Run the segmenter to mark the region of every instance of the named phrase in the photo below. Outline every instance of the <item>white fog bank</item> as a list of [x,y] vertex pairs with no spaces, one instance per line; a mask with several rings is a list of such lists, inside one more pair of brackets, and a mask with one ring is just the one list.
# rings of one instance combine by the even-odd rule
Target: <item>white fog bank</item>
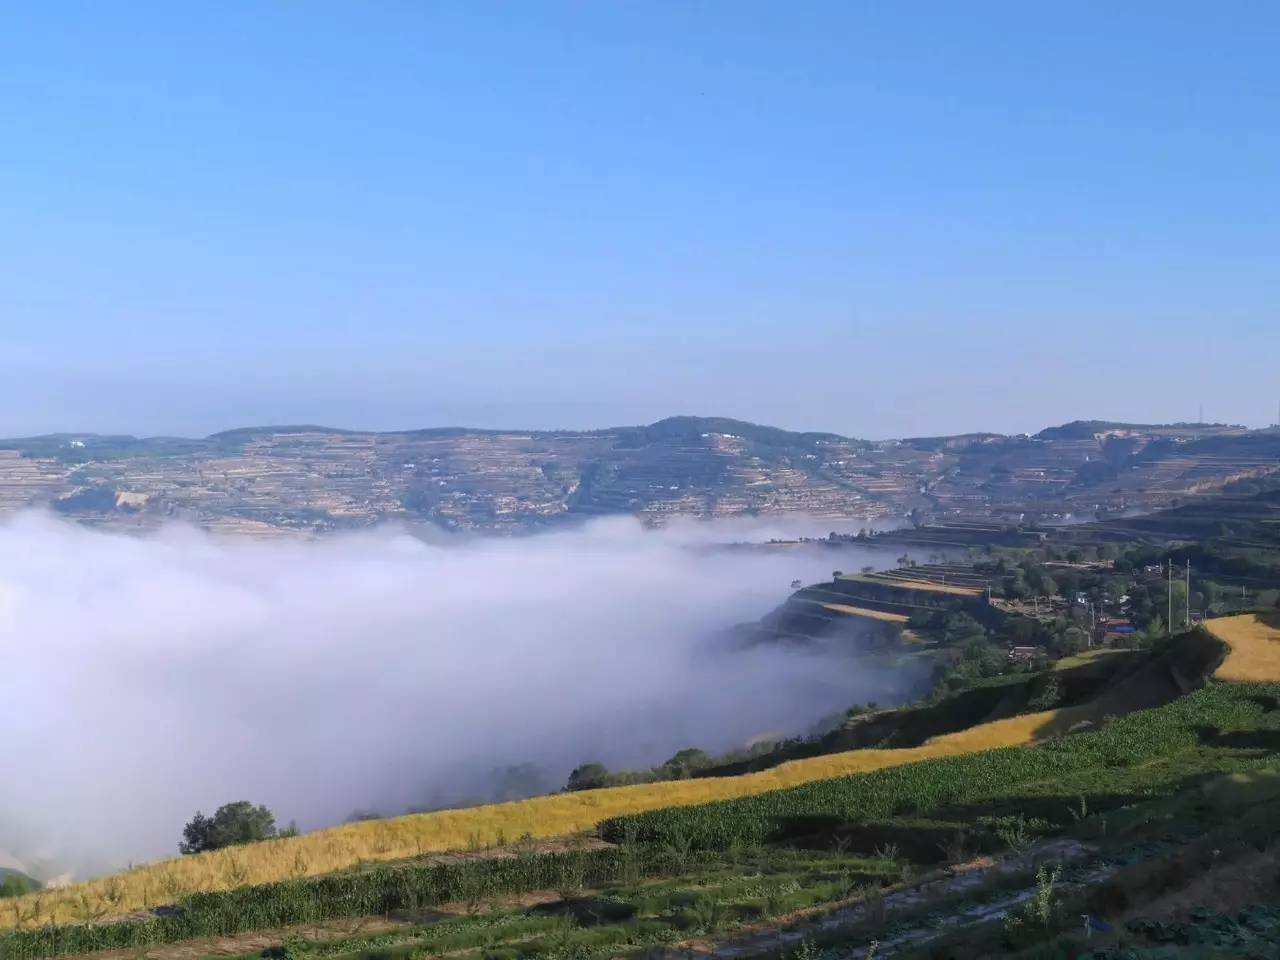
[[195,810],[247,798],[308,829],[339,822],[356,808],[392,812],[484,793],[486,773],[503,764],[534,763],[546,769],[552,789],[581,761],[601,760],[613,769],[651,766],[685,746],[724,751],[764,732],[801,733],[821,716],[864,699],[890,700],[905,678],[865,669],[848,651],[730,650],[709,639],[732,623],[756,618],[785,599],[792,578],[814,581],[874,560],[866,551],[711,551],[687,527],[646,533],[631,519],[603,520],[574,531],[516,539],[430,544],[393,529],[308,543],[217,540],[180,526],[143,538],[98,532],[34,513],[0,522],[0,697],[5,719],[0,745],[0,852],[83,872],[174,853],[183,824]]

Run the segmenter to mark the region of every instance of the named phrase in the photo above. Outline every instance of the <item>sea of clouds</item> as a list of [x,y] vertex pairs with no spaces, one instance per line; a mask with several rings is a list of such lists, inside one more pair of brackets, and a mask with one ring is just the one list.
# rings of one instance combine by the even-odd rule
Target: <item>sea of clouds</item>
[[723,550],[715,542],[825,532],[825,524],[684,524],[649,532],[631,519],[601,520],[573,530],[506,539],[430,538],[392,527],[308,542],[219,539],[180,524],[141,537],[97,531],[37,512],[0,521],[0,771],[0,850],[49,873],[72,868],[80,875],[174,852],[185,820],[230,800],[249,799],[308,829],[339,822],[356,809],[392,813],[486,795],[496,766],[533,763],[555,789],[577,763],[596,759],[616,768],[651,766],[687,745],[722,752],[762,733],[801,734],[822,716],[867,699],[890,700],[918,679],[867,666],[842,645],[809,650],[763,645],[744,650],[725,641],[725,627],[761,616],[786,598],[791,579],[826,580],[833,566],[891,565],[893,559],[853,549]]

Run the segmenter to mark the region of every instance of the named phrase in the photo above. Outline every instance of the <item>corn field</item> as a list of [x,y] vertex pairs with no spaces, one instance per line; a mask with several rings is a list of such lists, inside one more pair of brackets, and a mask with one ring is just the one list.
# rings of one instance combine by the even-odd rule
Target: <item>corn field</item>
[[416,910],[445,903],[478,903],[500,895],[547,889],[571,891],[650,874],[671,866],[668,853],[629,845],[618,848],[468,859],[434,866],[378,866],[368,870],[183,897],[161,915],[108,923],[41,925],[42,916],[25,914],[23,928],[0,935],[1,960],[31,960],[111,949],[133,949],[199,937],[226,936],[247,931],[344,918],[383,915],[398,910]]
[[631,835],[643,843],[680,844],[700,850],[722,850],[738,844],[759,845],[775,840],[819,819],[866,822],[968,801],[997,792],[1011,785],[1055,778],[1078,771],[1130,766],[1196,748],[1201,730],[1255,729],[1264,699],[1280,697],[1280,685],[1216,685],[1200,690],[1164,706],[1113,719],[1098,730],[1068,736],[1039,745],[940,758],[856,776],[831,779],[766,794],[694,806],[653,811],[609,820],[600,829],[605,840]]

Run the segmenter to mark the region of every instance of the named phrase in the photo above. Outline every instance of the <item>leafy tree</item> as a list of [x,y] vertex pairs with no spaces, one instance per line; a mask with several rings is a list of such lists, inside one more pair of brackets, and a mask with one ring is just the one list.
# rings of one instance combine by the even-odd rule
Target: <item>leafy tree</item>
[[661,766],[663,773],[677,779],[683,779],[694,775],[697,771],[712,765],[712,758],[703,751],[695,748],[688,748],[679,751]]
[[[181,854],[193,854],[273,838],[279,836],[273,813],[264,806],[254,806],[246,800],[222,805],[211,818],[199,812],[184,826],[183,839],[179,846]],[[287,835],[296,834],[296,828],[291,825]]]
[[567,781],[567,789],[573,791],[598,788],[604,786],[608,783],[609,771],[603,764],[596,762],[589,762],[579,766],[572,771]]
[[0,884],[0,899],[22,896],[35,891],[39,887],[35,882],[21,874],[10,872],[4,876]]
[[1027,597],[1032,593],[1031,589],[1021,574],[1014,574],[1004,578],[1002,582],[1002,589],[1004,596],[1014,599],[1019,599]]
[[975,642],[987,641],[988,633],[984,627],[970,615],[963,613],[956,613],[948,616],[945,627],[943,641],[948,646],[963,647]]
[[1052,709],[1057,706],[1063,696],[1059,680],[1056,675],[1051,674],[1041,688],[1028,702],[1028,708],[1034,712],[1038,712]]
[[490,771],[487,778],[488,802],[502,802],[527,798],[551,792],[553,788],[545,771],[534,764],[526,762],[520,764],[497,767]]
[[1060,656],[1067,656],[1079,653],[1088,647],[1088,637],[1080,627],[1072,625],[1065,628],[1057,638],[1055,645]]

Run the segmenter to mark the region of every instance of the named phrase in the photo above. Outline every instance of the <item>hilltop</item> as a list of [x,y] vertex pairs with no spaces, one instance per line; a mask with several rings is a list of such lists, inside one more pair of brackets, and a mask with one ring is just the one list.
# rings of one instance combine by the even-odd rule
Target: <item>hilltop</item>
[[1280,467],[1280,433],[1212,424],[1145,425],[1082,421],[1047,429],[1034,436],[983,433],[872,442],[823,432],[796,432],[726,418],[678,416],[645,425],[593,430],[518,431],[444,427],[382,433],[307,425],[238,428],[199,439],[65,433],[0,441],[0,511],[40,505],[92,524],[144,528],[175,517],[217,530],[258,534],[312,533],[361,527],[389,519],[426,522],[446,528],[501,533],[522,532],[607,514],[631,514],[656,524],[678,515],[703,518],[800,513],[819,518],[976,519],[1078,518],[1156,509]]

